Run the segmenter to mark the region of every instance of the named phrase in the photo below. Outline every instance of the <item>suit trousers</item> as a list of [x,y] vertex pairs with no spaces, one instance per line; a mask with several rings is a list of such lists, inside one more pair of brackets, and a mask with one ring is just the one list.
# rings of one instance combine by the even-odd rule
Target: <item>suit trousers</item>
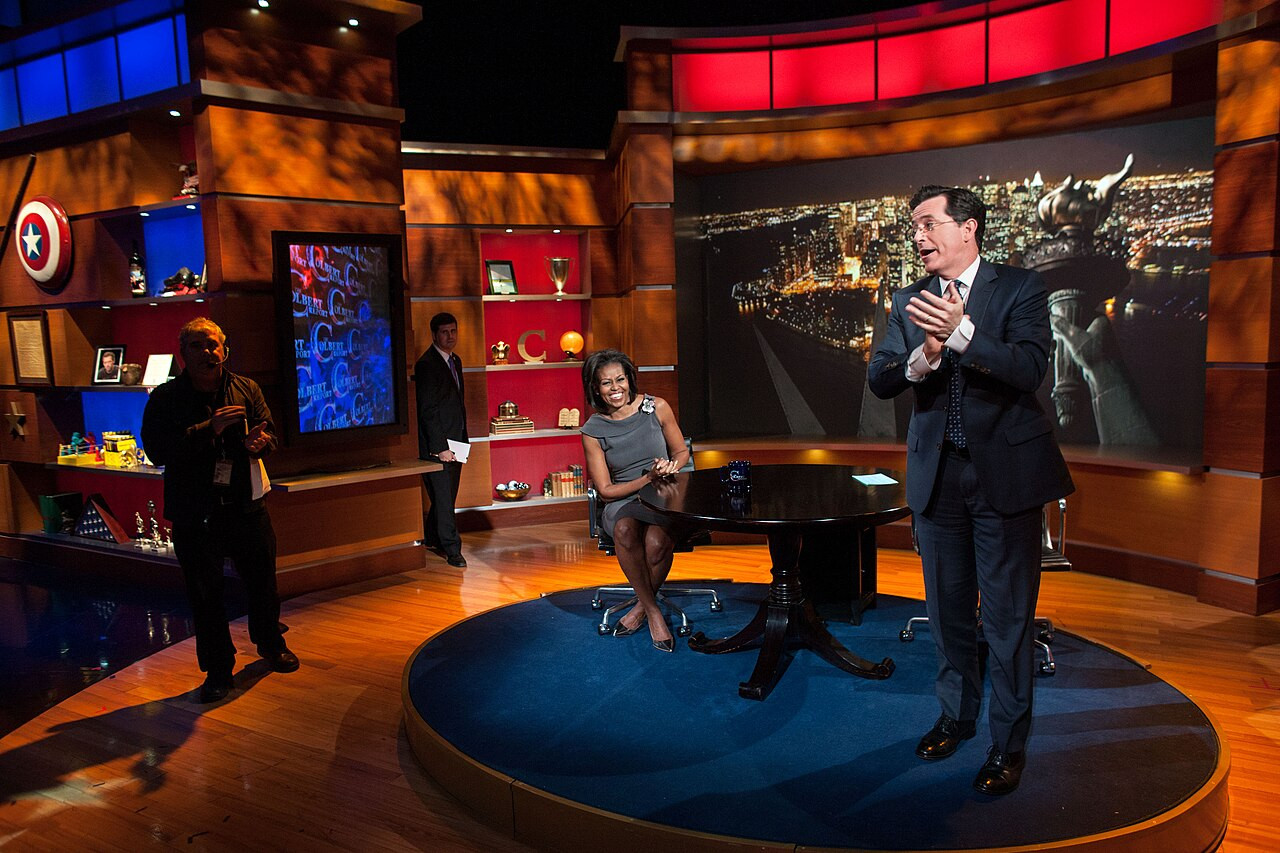
[[424,538],[428,547],[439,548],[449,555],[461,554],[461,540],[456,526],[455,505],[460,485],[463,464],[458,462],[441,462],[442,470],[421,475],[431,503],[424,528]]
[[987,647],[987,669],[991,684],[989,719],[992,743],[1003,752],[1022,752],[1029,736],[1032,716],[1034,615],[1040,580],[1041,507],[1012,515],[1001,515],[984,498],[974,467],[967,457],[952,450],[943,454],[929,507],[916,518],[916,532],[922,563],[930,630],[937,649],[938,665],[935,690],[944,713],[961,721],[976,721],[980,710],[983,690],[977,610],[981,601],[982,636]]
[[173,527],[174,550],[183,574],[195,626],[197,657],[201,671],[230,675],[233,670],[236,650],[231,638],[224,601],[225,583],[223,564],[230,557],[246,593],[250,638],[260,654],[268,654],[286,648],[279,629],[280,607],[276,577],[276,539],[269,515],[264,506],[246,513],[240,505],[228,505],[216,508],[205,521],[184,523],[175,521]]

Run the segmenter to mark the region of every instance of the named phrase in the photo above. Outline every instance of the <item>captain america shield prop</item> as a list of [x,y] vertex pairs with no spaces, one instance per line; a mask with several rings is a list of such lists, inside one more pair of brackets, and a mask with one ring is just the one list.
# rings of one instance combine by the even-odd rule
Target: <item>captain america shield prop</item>
[[23,206],[17,218],[18,227],[15,234],[16,247],[23,267],[27,273],[43,290],[56,291],[65,283],[72,261],[72,241],[69,220],[63,207],[53,198],[46,196],[36,196]]

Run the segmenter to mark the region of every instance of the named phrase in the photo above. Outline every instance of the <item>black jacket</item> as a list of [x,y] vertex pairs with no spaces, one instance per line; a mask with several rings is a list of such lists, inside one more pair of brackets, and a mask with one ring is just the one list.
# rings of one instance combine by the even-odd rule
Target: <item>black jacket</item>
[[[216,436],[210,423],[213,411],[225,405],[242,405],[245,409],[248,430],[265,421],[270,441],[256,457],[264,457],[276,448],[277,442],[273,421],[259,385],[252,380],[224,370],[222,386],[213,394],[197,391],[185,370],[177,377],[154,389],[143,412],[142,431],[143,447],[152,463],[164,467],[164,517],[177,523],[193,523],[202,520],[213,505],[224,497],[248,509],[261,503],[252,500],[249,476],[250,453],[244,448],[245,426],[227,427],[221,436]],[[215,465],[224,453],[232,463],[231,485],[227,487],[215,487],[213,483]]]
[[[465,384],[455,384],[449,367],[433,345],[425,351],[414,366],[418,420],[419,456],[423,459],[428,459],[448,449],[447,439],[463,442],[468,442],[464,396]],[[459,383],[464,383],[461,360],[454,354],[452,360],[458,372]]]
[[[1038,272],[982,261],[967,308],[975,327],[974,337],[954,369],[961,369],[964,431],[974,467],[985,496],[1000,513],[1015,514],[1070,494],[1075,488],[1053,433],[1053,426],[1035,396],[1046,373],[1052,341],[1045,282]],[[887,333],[868,363],[868,383],[873,394],[885,400],[910,389],[915,399],[907,434],[907,499],[914,512],[923,512],[933,493],[945,432],[949,373],[940,369],[916,384],[906,378],[906,363],[914,349],[924,342],[924,332],[910,320],[904,308],[911,297],[927,287],[940,294],[941,284],[936,276],[930,276],[898,291],[893,297]]]

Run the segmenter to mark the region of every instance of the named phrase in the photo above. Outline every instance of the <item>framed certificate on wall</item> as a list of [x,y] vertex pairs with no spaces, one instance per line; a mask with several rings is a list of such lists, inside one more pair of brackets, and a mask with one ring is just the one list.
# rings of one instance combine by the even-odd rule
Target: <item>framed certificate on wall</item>
[[53,374],[51,362],[47,318],[45,311],[31,314],[8,314],[9,330],[16,380],[18,385],[53,385]]

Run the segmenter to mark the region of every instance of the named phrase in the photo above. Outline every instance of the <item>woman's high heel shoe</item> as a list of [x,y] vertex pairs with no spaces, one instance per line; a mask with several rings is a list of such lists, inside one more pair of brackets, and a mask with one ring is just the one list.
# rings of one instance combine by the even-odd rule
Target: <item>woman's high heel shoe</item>
[[638,632],[645,624],[647,616],[643,615],[640,620],[634,627],[629,628],[623,625],[621,621],[615,626],[612,633],[614,637],[624,637],[632,635]]
[[674,638],[668,638],[664,640],[653,640],[652,644],[655,649],[669,653],[674,653]]

